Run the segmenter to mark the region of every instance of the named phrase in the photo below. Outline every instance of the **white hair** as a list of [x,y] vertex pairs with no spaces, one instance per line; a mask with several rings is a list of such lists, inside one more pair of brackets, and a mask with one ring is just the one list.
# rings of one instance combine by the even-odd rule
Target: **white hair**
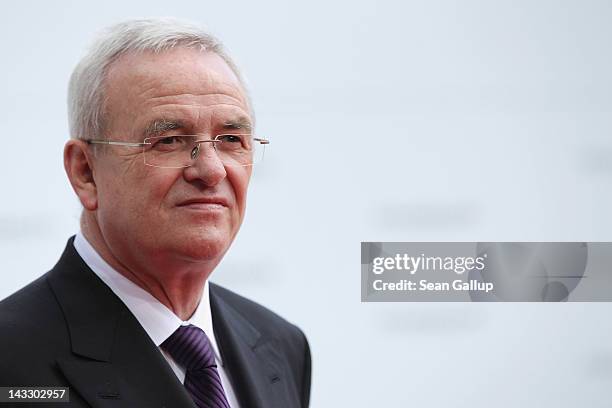
[[110,65],[121,56],[128,53],[149,51],[158,53],[180,46],[214,52],[225,61],[237,77],[246,95],[248,108],[252,116],[251,103],[245,82],[236,65],[226,52],[222,43],[212,35],[197,25],[170,18],[145,19],[130,20],[113,25],[101,32],[88,51],[75,68],[70,78],[68,90],[68,116],[71,138],[87,140],[101,137],[104,130],[105,78]]

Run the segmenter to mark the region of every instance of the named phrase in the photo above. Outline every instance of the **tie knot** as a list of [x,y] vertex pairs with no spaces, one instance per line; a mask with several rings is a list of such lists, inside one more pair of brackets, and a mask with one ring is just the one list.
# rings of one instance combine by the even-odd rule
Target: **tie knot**
[[181,326],[167,339],[161,344],[161,348],[167,351],[177,363],[185,367],[186,370],[198,370],[210,367],[216,367],[213,350],[210,342],[203,330],[196,326],[192,325]]

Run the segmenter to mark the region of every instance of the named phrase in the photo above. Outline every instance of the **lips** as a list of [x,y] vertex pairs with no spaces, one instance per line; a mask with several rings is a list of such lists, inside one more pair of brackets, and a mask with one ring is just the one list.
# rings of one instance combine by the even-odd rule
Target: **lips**
[[199,198],[194,198],[190,199],[180,202],[177,206],[182,207],[186,207],[199,208],[197,207],[206,208],[212,208],[215,206],[229,207],[227,200],[221,197],[201,197]]

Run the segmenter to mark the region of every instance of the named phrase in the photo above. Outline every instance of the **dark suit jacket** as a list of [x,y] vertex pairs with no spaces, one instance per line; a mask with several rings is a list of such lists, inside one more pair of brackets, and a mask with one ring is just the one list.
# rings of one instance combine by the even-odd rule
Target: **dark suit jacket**
[[[74,249],[71,237],[60,260],[52,270],[0,302],[0,386],[69,386],[70,403],[31,403],[32,406],[58,407],[195,408],[195,405],[159,350],[127,307],[89,268]],[[301,330],[265,308],[211,282],[210,297],[214,330],[224,365],[242,408],[282,408],[307,407],[309,402],[311,367],[309,346]],[[19,403],[17,407],[27,407],[28,403]]]

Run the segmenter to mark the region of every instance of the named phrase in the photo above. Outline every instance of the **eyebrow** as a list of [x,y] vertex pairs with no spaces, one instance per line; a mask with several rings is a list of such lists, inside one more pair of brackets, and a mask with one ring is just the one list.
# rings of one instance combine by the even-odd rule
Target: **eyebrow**
[[167,131],[172,130],[181,129],[185,128],[185,124],[181,121],[177,120],[162,119],[158,119],[153,121],[148,125],[146,127],[144,133],[145,137],[149,137],[159,135]]
[[235,119],[225,121],[224,126],[223,124],[223,129],[228,130],[244,129],[249,131],[253,130],[252,129],[251,121],[246,117],[242,116]]

